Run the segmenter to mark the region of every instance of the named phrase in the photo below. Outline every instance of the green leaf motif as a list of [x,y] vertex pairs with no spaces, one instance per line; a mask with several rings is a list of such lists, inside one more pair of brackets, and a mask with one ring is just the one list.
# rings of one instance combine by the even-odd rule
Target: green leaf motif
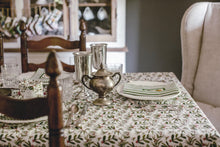
[[105,142],[106,136],[103,136],[103,140],[102,140],[104,144]]
[[75,142],[80,143],[80,140],[75,140]]
[[140,135],[138,135],[137,140],[139,143],[140,139]]

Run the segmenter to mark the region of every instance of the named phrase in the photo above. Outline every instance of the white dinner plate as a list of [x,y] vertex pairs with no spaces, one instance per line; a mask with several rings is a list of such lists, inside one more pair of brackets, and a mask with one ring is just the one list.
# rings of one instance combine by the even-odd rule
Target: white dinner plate
[[[179,91],[173,94],[165,95],[167,94],[163,95],[160,95],[159,93],[153,96],[151,95],[136,95],[124,93],[124,88],[125,84],[127,84],[129,83],[122,83],[124,84],[120,84],[117,88],[117,93],[118,91],[119,95],[121,95],[128,98],[140,100],[164,100],[173,98],[177,97],[180,93],[180,91],[181,90],[177,89]],[[169,84],[175,84],[173,83],[158,82],[146,81],[130,81],[129,84],[133,84],[134,85],[141,86],[139,85],[151,87],[151,85],[154,89],[156,87],[161,89],[168,86],[169,88]],[[166,92],[165,90],[164,93]]]

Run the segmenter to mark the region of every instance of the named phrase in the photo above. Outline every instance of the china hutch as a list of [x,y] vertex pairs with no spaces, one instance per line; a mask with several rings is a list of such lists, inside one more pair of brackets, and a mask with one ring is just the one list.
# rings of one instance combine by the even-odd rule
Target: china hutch
[[[123,63],[125,72],[125,54],[127,51],[125,44],[125,0],[1,0],[0,5],[0,18],[1,28],[5,35],[4,45],[5,51],[4,58],[6,63],[21,63],[19,49],[20,48],[19,27],[20,21],[25,21],[29,29],[27,33],[29,37],[36,38],[43,37],[49,35],[57,35],[71,40],[78,39],[79,35],[79,19],[85,19],[87,27],[87,47],[90,51],[90,44],[95,43],[108,43],[107,63]],[[35,52],[30,50],[31,54],[29,60],[39,63],[46,59],[48,53],[43,51],[39,52]],[[60,59],[69,64],[73,63],[73,56],[72,52],[61,51],[57,48],[57,52]]]

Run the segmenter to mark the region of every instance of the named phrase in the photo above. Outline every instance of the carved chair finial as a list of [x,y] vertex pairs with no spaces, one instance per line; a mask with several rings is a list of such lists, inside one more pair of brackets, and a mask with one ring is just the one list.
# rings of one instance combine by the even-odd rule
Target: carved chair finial
[[61,63],[58,59],[56,55],[56,52],[55,51],[51,51],[49,54],[47,59],[45,71],[47,75],[49,75],[51,77],[56,77],[61,74],[61,73],[63,69]]
[[23,34],[25,32],[27,28],[25,23],[26,22],[22,21],[21,20],[20,29]]
[[82,18],[80,21],[80,30],[82,31],[86,31],[86,24],[84,20]]

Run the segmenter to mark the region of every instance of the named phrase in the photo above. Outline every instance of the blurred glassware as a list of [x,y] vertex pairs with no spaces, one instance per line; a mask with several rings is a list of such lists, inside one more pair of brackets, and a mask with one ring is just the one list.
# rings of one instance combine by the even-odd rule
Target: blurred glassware
[[73,89],[74,91],[73,86],[73,76],[69,76],[69,77],[58,79],[60,86],[61,84],[62,89],[62,93],[63,101],[67,101],[71,99],[73,94]]
[[108,18],[108,15],[106,10],[102,7],[100,7],[97,13],[97,17],[100,21],[104,21],[103,20]]
[[113,73],[118,72],[121,74],[122,74],[123,70],[123,64],[119,63],[107,63],[106,66],[106,70],[107,70]]
[[13,88],[18,87],[18,82],[17,78],[19,75],[20,73],[21,75],[21,69],[19,65],[17,64],[12,63],[9,63],[1,65],[1,72],[3,80],[3,87],[8,87]]
[[121,76],[120,77],[116,76],[113,77],[114,82],[115,81],[118,81],[119,78],[121,78],[120,82],[124,81],[123,78],[123,73],[122,75],[123,71],[123,64],[119,63],[107,63],[105,67],[107,71],[114,73],[120,73]]
[[100,67],[101,63],[105,66],[106,65],[107,55],[107,44],[103,43],[99,43],[101,44],[92,44],[90,45],[92,54],[93,54],[93,69],[94,67],[97,71]]
[[86,7],[83,13],[83,16],[86,21],[88,21],[94,19],[95,17],[92,10],[91,11],[90,7]]

